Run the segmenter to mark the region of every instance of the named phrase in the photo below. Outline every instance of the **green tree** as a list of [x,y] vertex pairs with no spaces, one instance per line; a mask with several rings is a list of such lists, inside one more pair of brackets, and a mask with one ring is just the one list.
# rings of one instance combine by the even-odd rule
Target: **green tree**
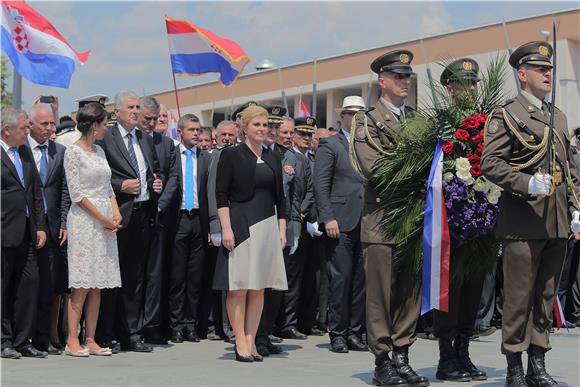
[[8,79],[10,75],[7,71],[7,67],[8,61],[6,57],[2,55],[0,60],[1,90],[1,107],[3,108],[7,106],[11,106],[12,102],[12,92],[8,90]]

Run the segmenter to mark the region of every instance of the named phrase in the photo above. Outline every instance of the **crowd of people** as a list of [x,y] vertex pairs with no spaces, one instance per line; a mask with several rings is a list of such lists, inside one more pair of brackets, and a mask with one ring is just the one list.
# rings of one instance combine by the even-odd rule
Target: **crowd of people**
[[[371,351],[375,356],[374,384],[428,386],[428,378],[417,374],[409,363],[409,349],[419,333],[439,339],[438,379],[460,382],[486,379],[486,374],[471,361],[468,341],[475,335],[491,334],[503,311],[503,351],[508,357],[508,385],[553,385],[543,363],[552,319],[551,310],[563,265],[562,295],[571,325],[580,323],[578,251],[572,238],[564,260],[569,223],[564,213],[561,234],[520,234],[518,241],[504,234],[503,254],[513,257],[485,277],[451,285],[451,311],[419,317],[421,283],[412,272],[399,271],[392,263],[396,241],[381,230],[382,212],[378,190],[372,174],[375,162],[394,146],[392,136],[406,119],[419,114],[404,103],[410,88],[412,52],[399,50],[378,57],[370,66],[378,75],[381,97],[370,114],[361,96],[347,96],[337,111],[341,117],[336,128],[318,128],[315,117],[290,117],[283,106],[262,106],[250,100],[214,128],[203,126],[196,114],[184,114],[177,122],[178,139],[171,138],[166,108],[153,98],[122,90],[114,97],[112,113],[105,110],[106,96],[81,100],[75,118],[60,117],[57,135],[58,99],[34,100],[28,112],[10,107],[2,110],[2,359],[66,354],[74,357],[107,356],[123,351],[152,352],[155,345],[207,339],[232,341],[237,361],[254,362],[283,351],[282,339],[304,340],[309,335],[329,335],[331,352]],[[526,214],[533,195],[546,195],[543,176],[529,187],[505,169],[512,152],[501,147],[516,146],[501,128],[506,117],[499,115],[489,122],[482,168]],[[552,63],[542,44],[524,46],[513,53],[523,92],[518,96],[529,109],[517,113],[525,123],[537,99],[539,112],[547,91],[543,83]],[[478,65],[467,57],[455,63],[473,62],[470,66],[444,72],[440,82],[451,96],[477,87]],[[525,256],[527,251],[543,278],[527,278],[514,256]],[[538,211],[530,216],[539,229],[556,228]],[[528,376],[522,375],[521,352],[529,351]],[[546,259],[553,252],[562,255],[561,260]],[[527,250],[538,238],[546,243]],[[501,286],[502,273],[511,285]],[[559,130],[568,131],[559,118]]]

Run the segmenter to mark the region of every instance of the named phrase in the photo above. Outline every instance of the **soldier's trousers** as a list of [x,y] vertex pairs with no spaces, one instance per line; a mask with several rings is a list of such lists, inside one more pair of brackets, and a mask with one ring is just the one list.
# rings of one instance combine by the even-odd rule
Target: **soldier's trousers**
[[448,312],[433,311],[434,334],[439,338],[446,339],[453,339],[459,335],[471,336],[473,332],[481,297],[485,274],[462,279],[454,273],[453,259],[451,263],[449,303],[449,308]]
[[411,345],[416,339],[415,331],[420,309],[420,277],[407,271],[396,271],[393,265],[392,254],[393,245],[363,243],[363,255],[365,263],[366,283],[366,307],[368,342],[372,353],[376,356],[380,356],[392,351],[394,347],[403,347]]
[[566,239],[522,240],[504,240],[503,266],[504,278],[504,300],[502,334],[502,354],[523,352],[533,345],[546,349],[550,349],[549,336],[549,330],[552,324],[553,307],[566,252],[567,243]]

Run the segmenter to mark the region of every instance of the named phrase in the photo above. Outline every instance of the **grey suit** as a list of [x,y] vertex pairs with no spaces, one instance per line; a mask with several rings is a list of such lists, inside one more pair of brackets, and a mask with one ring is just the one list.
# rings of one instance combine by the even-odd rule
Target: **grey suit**
[[335,219],[338,223],[340,234],[339,239],[331,238],[325,233],[325,251],[328,260],[329,292],[329,314],[328,321],[331,339],[353,335],[360,337],[364,331],[365,291],[364,269],[360,236],[360,225],[362,213],[364,188],[362,179],[353,169],[349,161],[348,148],[348,139],[341,131],[339,134],[321,140],[317,151],[314,178],[314,192],[316,199],[319,223],[326,223]]

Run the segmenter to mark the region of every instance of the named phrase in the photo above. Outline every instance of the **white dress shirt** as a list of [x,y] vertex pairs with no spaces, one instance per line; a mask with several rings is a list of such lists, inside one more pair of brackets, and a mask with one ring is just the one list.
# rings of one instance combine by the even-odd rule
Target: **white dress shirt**
[[[136,134],[136,128],[132,130],[133,140],[133,147],[137,160],[139,170],[140,190],[139,194],[135,200],[135,202],[140,202],[149,200],[149,193],[147,187],[147,172],[148,168],[145,160],[139,143]],[[124,143],[128,151],[129,142],[127,135],[130,133],[118,123],[117,124]]]
[[[182,192],[181,209],[185,209],[185,196],[186,190],[185,186],[186,178],[186,163],[187,157],[185,153],[187,149],[184,145],[180,143],[179,148],[181,160],[182,178],[182,185],[183,189]],[[194,208],[197,209],[199,208],[198,192],[199,190],[197,176],[197,147],[195,146],[191,148],[192,152],[192,164],[193,181],[195,182],[194,201]]]
[[[4,150],[8,155],[13,164],[14,164],[14,153],[10,150],[11,146],[10,146],[0,139],[0,144]],[[20,147],[15,147],[18,148]]]
[[349,142],[350,140],[350,132],[345,130],[346,129],[341,129],[341,130],[343,134],[346,138]]

